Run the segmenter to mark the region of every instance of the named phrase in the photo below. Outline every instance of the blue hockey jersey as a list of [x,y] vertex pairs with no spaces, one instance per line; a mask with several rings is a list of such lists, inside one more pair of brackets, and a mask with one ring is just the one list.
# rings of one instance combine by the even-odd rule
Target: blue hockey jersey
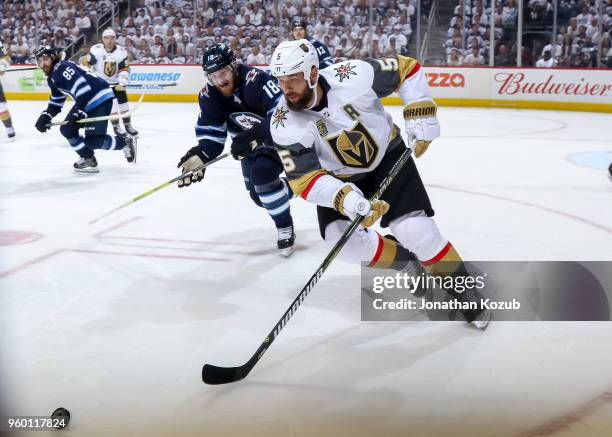
[[237,68],[238,78],[238,86],[234,95],[230,97],[224,97],[213,85],[207,85],[199,92],[199,104],[200,110],[195,129],[196,138],[199,146],[203,148],[204,153],[211,159],[222,153],[228,132],[235,135],[239,130],[236,126],[232,126],[229,117],[233,112],[250,112],[258,115],[266,119],[260,124],[262,133],[259,140],[267,140],[271,145],[271,138],[269,130],[269,121],[282,92],[271,75],[260,69],[239,64]]
[[316,50],[319,60],[319,69],[322,69],[334,64],[333,60],[329,51],[325,45],[317,40],[308,37],[308,41],[312,43]]
[[66,99],[66,96],[70,96],[75,102],[75,107],[85,111],[86,112],[94,109],[107,100],[114,98],[114,93],[106,82],[102,79],[84,70],[76,64],[70,61],[60,61],[55,65],[51,74],[46,80],[51,90],[51,94],[47,111],[53,116],[58,114],[61,110]]

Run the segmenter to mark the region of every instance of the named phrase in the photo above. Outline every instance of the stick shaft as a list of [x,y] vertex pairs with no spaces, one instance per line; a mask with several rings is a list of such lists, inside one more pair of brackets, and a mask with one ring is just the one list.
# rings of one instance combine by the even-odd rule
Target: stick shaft
[[202,170],[211,165],[231,155],[227,152],[186,173],[182,174],[151,189],[131,199],[123,204],[104,214],[90,221],[89,224],[93,224],[114,213],[156,192],[171,185],[176,182],[192,174]]
[[[108,120],[110,121],[122,119],[131,116],[142,102],[144,98],[144,94],[142,94],[139,99],[135,104],[130,111],[126,111],[125,113],[112,115],[95,117],[87,118],[77,121],[77,123],[82,124]],[[59,126],[68,124],[70,122],[64,121],[52,122],[50,126]]]

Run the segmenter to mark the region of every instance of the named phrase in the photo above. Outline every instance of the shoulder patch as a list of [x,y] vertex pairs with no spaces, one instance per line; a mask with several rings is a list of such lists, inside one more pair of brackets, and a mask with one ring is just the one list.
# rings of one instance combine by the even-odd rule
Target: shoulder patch
[[277,130],[279,125],[283,127],[285,127],[284,121],[287,120],[287,115],[290,111],[279,104],[273,114],[272,119],[272,124]]
[[339,82],[341,82],[345,79],[349,79],[351,75],[357,75],[357,73],[353,71],[356,67],[355,65],[351,65],[349,60],[349,62],[341,64],[337,67],[332,68],[336,72],[334,77],[338,77]]
[[201,89],[199,94],[200,96],[201,97],[206,96],[204,97],[210,98],[208,91],[208,85],[203,85],[205,86]]
[[254,69],[252,69],[246,74],[245,81],[245,85],[247,85],[252,82],[254,83],[256,77],[258,73],[258,71]]

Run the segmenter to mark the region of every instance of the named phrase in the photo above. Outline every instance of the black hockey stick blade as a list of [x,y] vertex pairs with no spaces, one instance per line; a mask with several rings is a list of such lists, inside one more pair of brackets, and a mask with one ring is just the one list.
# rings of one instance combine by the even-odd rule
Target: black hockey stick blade
[[242,366],[238,367],[221,367],[208,364],[204,364],[202,371],[202,378],[204,383],[211,385],[215,385],[226,384],[239,381],[245,377],[249,373]]

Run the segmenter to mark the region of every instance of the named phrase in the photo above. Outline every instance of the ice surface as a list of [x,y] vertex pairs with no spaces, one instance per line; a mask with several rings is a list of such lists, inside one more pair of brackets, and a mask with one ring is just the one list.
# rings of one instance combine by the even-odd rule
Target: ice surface
[[[18,141],[0,144],[0,282],[0,379],[6,411],[11,414],[45,415],[62,405],[72,412],[72,425],[65,435],[352,435],[612,435],[611,323],[496,323],[483,334],[466,328],[460,323],[360,323],[359,267],[335,262],[249,377],[231,386],[205,386],[200,378],[202,364],[239,365],[248,359],[329,250],[320,240],[314,206],[298,198],[291,202],[298,237],[297,252],[288,260],[277,255],[274,227],[264,211],[254,206],[244,188],[238,163],[229,158],[208,169],[204,182],[181,190],[171,186],[90,227],[88,221],[177,174],[176,162],[195,143],[193,127],[198,113],[196,104],[144,103],[133,118],[140,133],[140,153],[137,165],[127,165],[121,152],[97,151],[101,172],[96,175],[75,175],[71,167],[76,158],[56,129],[44,135],[34,130],[33,124],[46,102],[10,101]],[[612,260],[612,187],[603,170],[576,165],[565,158],[584,151],[612,151],[610,114],[492,109],[440,108],[443,135],[417,163],[432,198],[439,226],[467,260]],[[402,127],[400,107],[388,108]]]

